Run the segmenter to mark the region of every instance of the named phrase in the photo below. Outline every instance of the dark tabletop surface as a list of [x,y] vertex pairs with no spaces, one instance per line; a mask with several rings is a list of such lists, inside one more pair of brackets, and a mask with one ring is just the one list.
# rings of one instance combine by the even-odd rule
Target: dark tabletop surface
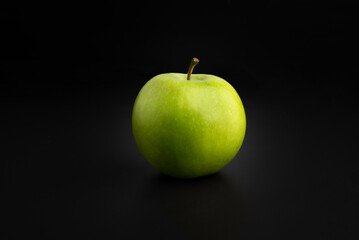
[[[309,239],[357,239],[358,211],[358,186],[355,180],[358,173],[357,152],[357,120],[356,88],[352,81],[357,77],[357,67],[349,58],[358,51],[352,36],[351,6],[343,4],[340,8],[335,5],[302,7],[292,4],[284,11],[278,9],[278,3],[256,6],[242,4],[237,8],[229,1],[224,4],[193,6],[193,10],[184,14],[185,18],[174,18],[187,9],[178,4],[167,4],[163,12],[152,6],[151,13],[147,13],[147,6],[137,7],[135,3],[125,8],[115,3],[103,9],[96,7],[41,12],[14,7],[8,8],[3,18],[13,25],[6,25],[8,46],[2,57],[1,106],[3,147],[1,160],[3,212],[2,239],[24,239],[33,236],[46,239]],[[198,57],[201,61],[194,72],[213,74],[224,78],[236,89],[242,99],[247,114],[247,131],[243,145],[236,158],[217,174],[192,180],[180,180],[164,176],[147,163],[136,147],[131,131],[131,112],[136,95],[144,84],[156,74],[168,72],[186,72],[191,57]],[[192,14],[196,14],[196,27],[190,28]],[[124,12],[130,12],[131,18],[123,16]]]

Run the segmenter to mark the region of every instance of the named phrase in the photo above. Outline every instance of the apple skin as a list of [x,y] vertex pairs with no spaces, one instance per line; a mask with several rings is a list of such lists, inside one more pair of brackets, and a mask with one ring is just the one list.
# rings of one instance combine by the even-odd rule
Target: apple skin
[[235,156],[239,150],[244,139],[246,127],[246,120],[244,108],[241,100],[235,89],[223,79],[213,75],[203,74],[193,74],[191,80],[187,80],[187,75],[180,73],[168,73],[155,76],[142,87],[135,101],[132,116],[132,129],[136,143],[140,151],[150,164],[166,175],[179,178],[193,178],[212,174],[217,172],[229,163]]

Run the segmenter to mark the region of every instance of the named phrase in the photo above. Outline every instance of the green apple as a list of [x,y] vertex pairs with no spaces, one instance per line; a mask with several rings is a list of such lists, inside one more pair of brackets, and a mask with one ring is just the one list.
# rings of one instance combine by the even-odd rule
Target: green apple
[[168,73],[155,76],[142,87],[135,101],[132,116],[132,125],[134,137],[139,150],[149,162],[161,172],[167,175],[180,178],[193,178],[212,174],[217,172],[229,163],[238,152],[243,142],[246,128],[246,120],[244,108],[241,100],[235,89],[225,80],[217,76],[206,74],[192,74],[194,66],[199,62],[198,58],[193,58],[187,74],[179,73]]

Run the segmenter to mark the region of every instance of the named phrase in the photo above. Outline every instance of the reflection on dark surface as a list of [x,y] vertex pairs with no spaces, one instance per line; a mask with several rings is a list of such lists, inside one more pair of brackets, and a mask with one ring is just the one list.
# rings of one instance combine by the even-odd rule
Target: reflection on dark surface
[[227,176],[222,173],[218,173],[213,175],[196,179],[185,180],[177,179],[163,175],[156,176],[150,181],[145,198],[150,199],[155,203],[153,210],[158,214],[158,210],[163,216],[170,215],[170,221],[173,221],[186,231],[197,239],[233,239],[244,224],[247,212],[247,201],[246,196],[241,186]]

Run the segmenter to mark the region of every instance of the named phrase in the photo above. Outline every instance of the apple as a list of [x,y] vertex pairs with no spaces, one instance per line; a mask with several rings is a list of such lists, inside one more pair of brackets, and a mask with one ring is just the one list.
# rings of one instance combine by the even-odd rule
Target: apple
[[225,80],[217,76],[206,74],[192,74],[194,66],[199,62],[198,58],[193,58],[187,73],[167,73],[158,75],[149,80],[141,89],[135,101],[132,114],[132,128],[135,141],[140,151],[150,164],[166,175],[179,178],[193,178],[212,174],[218,172],[232,160],[238,152],[244,139],[246,127],[246,120],[244,108],[241,100],[235,89]]

